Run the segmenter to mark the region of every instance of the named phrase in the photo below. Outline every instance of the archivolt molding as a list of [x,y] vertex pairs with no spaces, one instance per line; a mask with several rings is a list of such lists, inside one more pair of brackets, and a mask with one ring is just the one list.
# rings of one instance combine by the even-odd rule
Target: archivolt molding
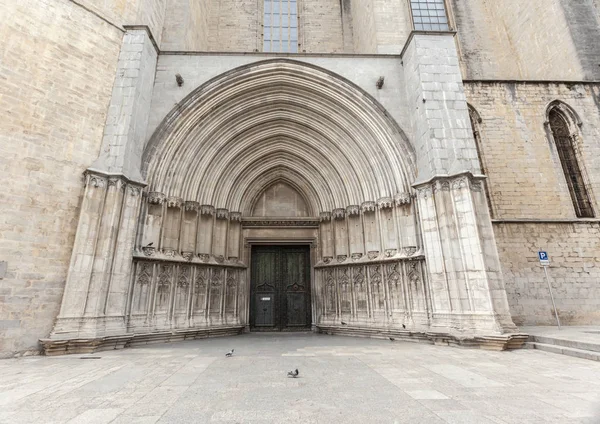
[[562,101],[558,100],[554,100],[547,106],[546,111],[546,119],[544,123],[547,128],[549,127],[550,123],[550,113],[554,110],[558,110],[566,119],[568,125],[572,134],[577,134],[580,128],[583,124],[579,116],[575,110],[569,105]]
[[314,214],[408,191],[415,174],[415,154],[404,133],[377,102],[361,89],[344,79],[320,68],[295,61],[279,59],[257,63],[233,70],[208,82],[191,94],[167,116],[150,141],[144,154],[143,172],[149,183],[150,190],[231,210],[249,211],[261,190],[280,180],[290,184],[305,197]]

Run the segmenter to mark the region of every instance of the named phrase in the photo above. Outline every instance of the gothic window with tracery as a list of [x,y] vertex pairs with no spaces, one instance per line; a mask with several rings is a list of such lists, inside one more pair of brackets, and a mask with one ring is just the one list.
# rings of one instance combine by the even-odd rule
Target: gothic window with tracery
[[416,30],[427,31],[449,31],[449,27],[444,0],[412,0],[410,1],[415,31]]
[[577,217],[584,218],[589,218],[594,217],[592,205],[579,162],[576,147],[576,134],[570,130],[569,119],[555,107],[548,114],[549,124],[554,140],[575,210]]
[[264,27],[263,52],[273,52],[298,53],[298,31],[297,0],[264,0]]

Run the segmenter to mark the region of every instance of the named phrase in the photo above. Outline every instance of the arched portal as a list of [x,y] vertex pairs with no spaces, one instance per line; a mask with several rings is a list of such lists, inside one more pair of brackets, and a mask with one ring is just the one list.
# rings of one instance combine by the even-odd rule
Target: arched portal
[[151,139],[144,153],[143,171],[151,190],[234,211],[246,211],[258,184],[267,185],[280,178],[287,178],[307,188],[318,211],[326,211],[408,191],[415,174],[415,154],[404,133],[371,96],[345,79],[317,67],[289,60],[271,60],[238,68],[214,79],[195,90],[168,115]]
[[[248,323],[252,316],[250,310],[264,299],[278,298],[273,311],[293,309],[306,301],[298,294],[304,290],[312,296],[312,321],[335,321],[349,313],[357,319],[382,319],[393,307],[401,317],[407,310],[401,282],[397,281],[394,291],[395,303],[386,305],[383,281],[387,274],[397,280],[408,274],[422,285],[422,257],[417,254],[419,244],[411,198],[411,185],[415,178],[415,152],[404,133],[376,100],[352,83],[321,68],[290,60],[270,60],[235,69],[210,81],[197,89],[172,110],[152,137],[145,150],[142,171],[148,182],[148,202],[144,205],[138,239],[139,248],[150,245],[153,257],[160,259],[186,258],[188,262],[205,264],[212,279],[223,268],[236,275],[236,295],[233,315],[228,315],[228,299],[222,288],[211,296],[211,288],[206,289],[208,300],[199,299],[208,306],[198,309],[199,321],[215,316],[212,321]],[[255,249],[257,244],[311,244],[314,248],[308,257],[300,250]],[[348,298],[351,268],[375,289],[362,285],[355,290],[359,298],[353,301]],[[340,273],[340,278],[347,283],[341,294],[325,288],[331,272]],[[426,305],[422,290],[415,286],[415,309],[425,314]],[[310,264],[308,275],[304,273],[292,257]],[[400,261],[413,258],[410,270]],[[197,316],[192,305],[187,315]],[[246,270],[251,264],[255,269],[250,273]],[[255,258],[264,253],[264,261]]]
[[[468,114],[460,83],[445,102],[427,102],[421,82],[430,77],[418,56],[406,53],[405,70],[411,69],[405,81],[407,116],[413,123],[413,140],[418,151],[419,181],[415,182],[417,158],[412,144],[384,108],[366,92],[338,75],[315,66],[291,60],[268,60],[233,69],[205,83],[182,100],[166,117],[144,147],[139,139],[148,116],[147,104],[140,104],[126,137],[114,134],[114,120],[108,121],[101,155],[86,171],[79,222],[61,308],[51,338],[43,342],[48,353],[237,333],[248,327],[314,327],[321,332],[413,338],[506,346],[513,336],[489,339],[472,337],[513,331],[491,224],[475,160],[477,149],[468,130]],[[115,90],[115,110],[130,100]],[[459,73],[436,77],[459,81]],[[152,103],[163,101],[161,90],[156,91]]]

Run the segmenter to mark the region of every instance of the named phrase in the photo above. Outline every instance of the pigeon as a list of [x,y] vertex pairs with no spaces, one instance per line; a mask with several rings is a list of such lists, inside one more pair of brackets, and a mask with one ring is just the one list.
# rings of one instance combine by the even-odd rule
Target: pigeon
[[406,328],[405,324],[402,324],[403,329],[407,329]]
[[234,352],[234,349],[232,349],[228,352],[227,352],[225,356],[228,357],[232,357]]
[[393,342],[394,340],[395,342],[395,338],[391,337],[389,337],[389,340]]
[[291,377],[296,378],[299,374],[299,373],[298,369],[293,370],[295,371],[289,371],[287,374],[288,377]]
[[347,325],[347,323],[343,321],[341,321],[342,326],[343,325]]

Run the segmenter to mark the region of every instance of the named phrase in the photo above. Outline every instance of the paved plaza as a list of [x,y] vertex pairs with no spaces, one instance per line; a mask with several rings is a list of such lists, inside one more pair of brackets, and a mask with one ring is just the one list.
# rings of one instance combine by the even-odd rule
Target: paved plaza
[[[0,423],[12,423],[288,423],[600,423],[600,363],[533,350],[494,352],[382,340],[327,336],[308,333],[284,334],[254,334],[235,337],[201,340],[81,355],[54,357],[30,357],[0,361]],[[300,370],[299,378],[286,378],[287,370]],[[226,358],[225,353],[234,347],[233,358]]]

